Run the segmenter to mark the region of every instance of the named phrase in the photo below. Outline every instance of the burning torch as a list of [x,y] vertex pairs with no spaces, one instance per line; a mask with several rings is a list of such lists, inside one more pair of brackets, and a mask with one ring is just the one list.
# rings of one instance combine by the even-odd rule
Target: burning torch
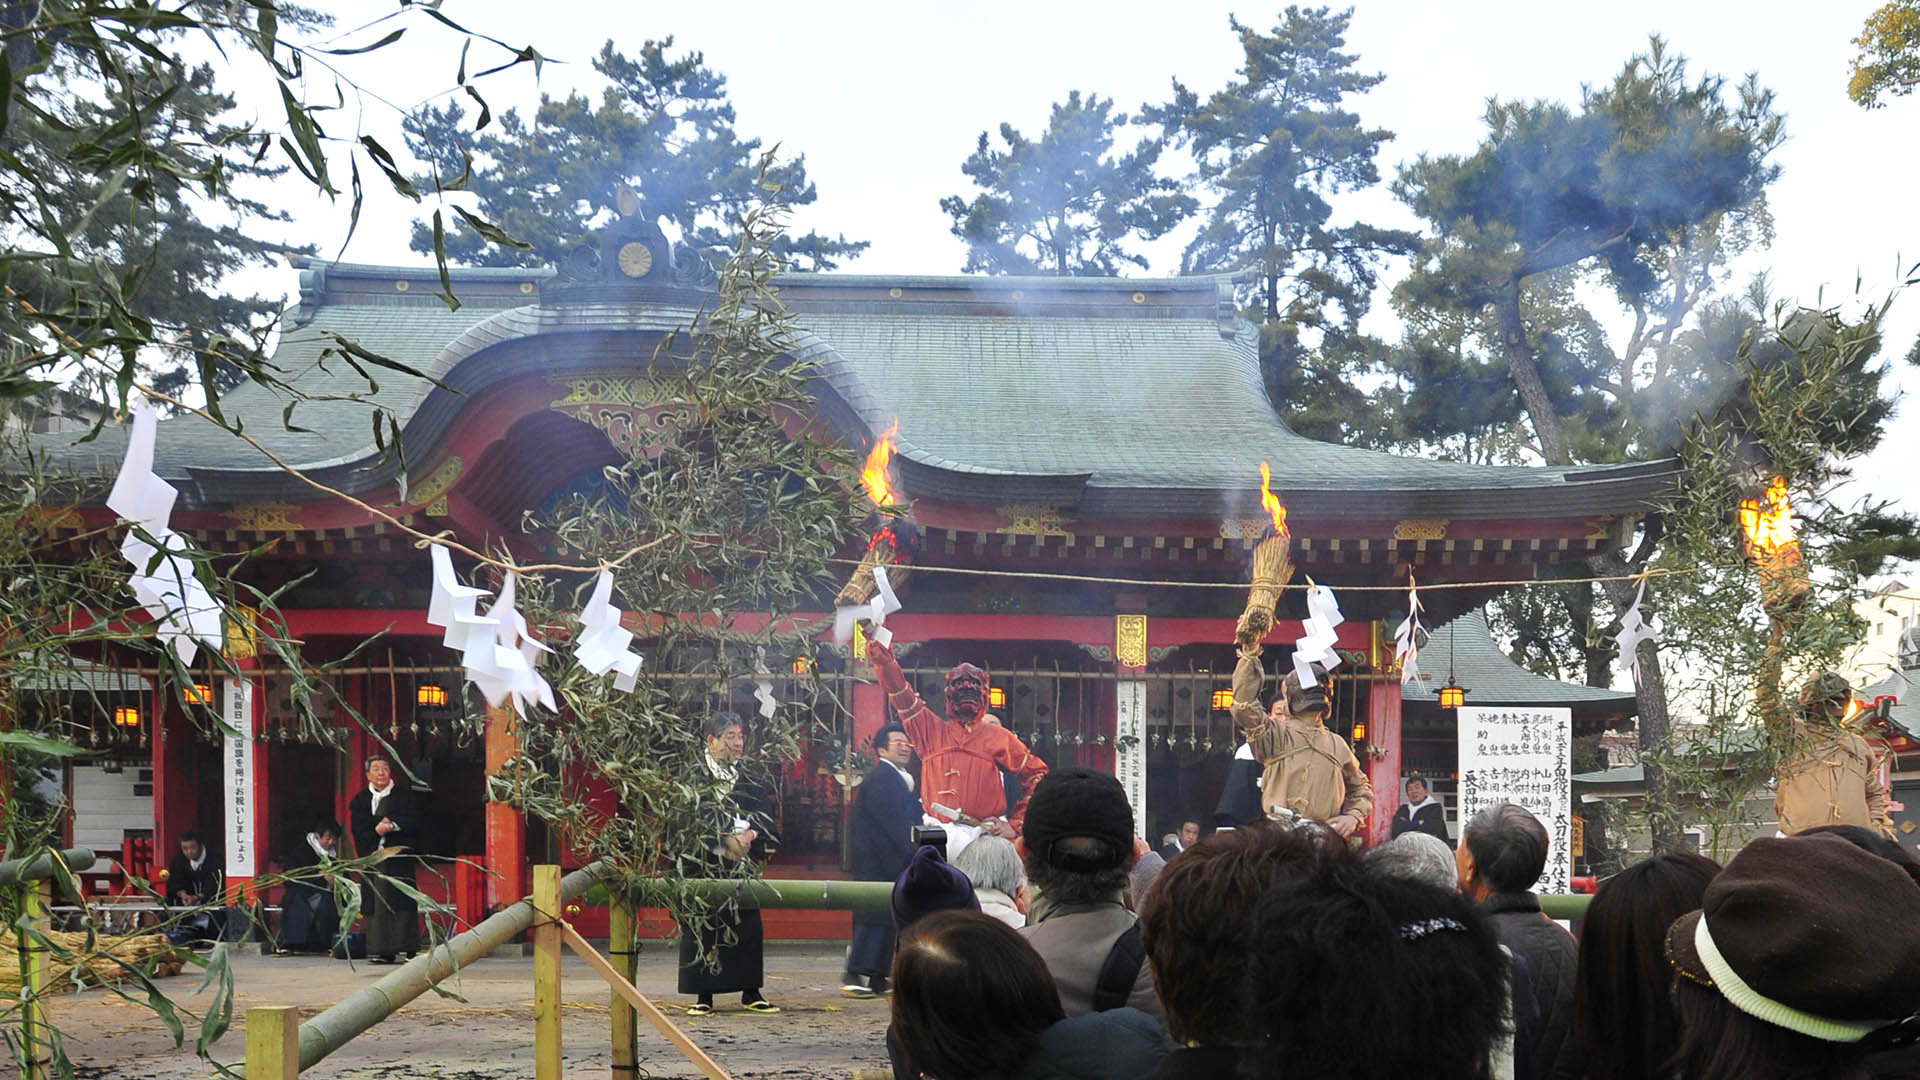
[[1741,527],[1743,552],[1755,565],[1760,579],[1762,603],[1771,618],[1777,621],[1804,604],[1811,592],[1811,582],[1803,561],[1793,522],[1786,484],[1783,478],[1775,476],[1759,496],[1743,499],[1739,505],[1738,518]]
[[860,561],[834,600],[840,614],[836,626],[836,639],[851,631],[851,616],[870,602],[880,585],[876,571],[885,567],[891,587],[897,588],[904,580],[906,566],[919,549],[921,537],[919,527],[903,516],[890,512],[897,504],[897,492],[889,472],[898,426],[897,420],[868,452],[859,479],[875,510],[869,519],[871,539]]
[[1272,627],[1276,602],[1281,591],[1292,576],[1293,570],[1289,556],[1289,534],[1284,506],[1270,489],[1270,466],[1264,461],[1259,463],[1261,482],[1260,501],[1273,522],[1273,533],[1262,540],[1254,549],[1251,579],[1247,603],[1236,627],[1236,640],[1243,645],[1252,645],[1262,640]]

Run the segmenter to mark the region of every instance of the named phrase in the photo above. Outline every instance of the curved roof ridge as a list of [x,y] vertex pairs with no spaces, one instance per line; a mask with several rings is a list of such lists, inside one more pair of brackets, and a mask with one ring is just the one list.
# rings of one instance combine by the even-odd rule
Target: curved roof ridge
[[[1511,659],[1496,643],[1484,612],[1476,608],[1428,631],[1427,639],[1420,652],[1422,670],[1439,680],[1443,664],[1449,664],[1454,677],[1468,692],[1469,706],[1583,706],[1610,705],[1632,707],[1635,693],[1564,682],[1531,672]],[[1419,680],[1403,683],[1403,701],[1437,703],[1437,690]]]

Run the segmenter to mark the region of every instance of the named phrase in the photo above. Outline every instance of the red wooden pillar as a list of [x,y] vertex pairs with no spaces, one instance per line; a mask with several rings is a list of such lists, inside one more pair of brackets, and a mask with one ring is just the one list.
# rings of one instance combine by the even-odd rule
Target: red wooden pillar
[[138,871],[152,878],[165,866],[180,831],[187,827],[193,815],[193,795],[196,785],[191,747],[193,736],[191,722],[180,713],[179,707],[165,702],[156,693],[152,698],[152,733],[150,744],[153,785],[153,835],[151,848],[155,864]]
[[887,721],[888,717],[885,693],[878,683],[862,681],[853,684],[851,694],[852,726],[849,734],[855,758],[870,747],[872,738]]
[[1399,783],[1402,759],[1402,702],[1399,682],[1390,676],[1373,680],[1369,686],[1368,745],[1384,753],[1376,759],[1368,756],[1368,778],[1375,795],[1367,836],[1369,844],[1383,843],[1390,838],[1392,821],[1400,800]]
[[[488,880],[487,899],[490,908],[502,908],[528,896],[529,880],[526,859],[526,840],[523,814],[513,807],[489,801],[485,807],[485,865],[492,873]],[[485,734],[486,769],[489,777],[500,774],[520,748],[514,727],[515,714],[511,706],[487,708]]]

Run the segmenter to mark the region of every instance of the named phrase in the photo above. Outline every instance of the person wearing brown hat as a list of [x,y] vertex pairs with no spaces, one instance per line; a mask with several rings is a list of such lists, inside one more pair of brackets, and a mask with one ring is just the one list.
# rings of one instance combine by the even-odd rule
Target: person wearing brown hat
[[1017,842],[1030,883],[1038,891],[1022,933],[1042,957],[1053,976],[1068,1017],[1127,1006],[1162,1017],[1134,915],[1122,899],[1136,855],[1133,812],[1120,782],[1110,774],[1076,765],[1052,771],[1037,785],[1026,814],[1025,831]]
[[1280,811],[1324,823],[1343,838],[1355,837],[1364,829],[1372,809],[1373,791],[1348,742],[1324,724],[1332,709],[1332,690],[1327,669],[1314,663],[1314,686],[1304,686],[1297,671],[1288,673],[1271,710],[1261,708],[1259,699],[1266,675],[1260,659],[1262,644],[1248,633],[1237,643],[1239,657],[1232,681],[1232,715],[1246,737],[1251,753],[1262,764],[1261,808],[1269,813]]
[[1677,973],[1674,994],[1680,1016],[1681,1042],[1675,1061],[1686,1080],[1771,1080],[1864,1077],[1871,1056],[1920,1037],[1920,887],[1898,866],[1832,835],[1757,839],[1739,852],[1705,891],[1701,909],[1677,918],[1666,935],[1666,956]]
[[1774,719],[1790,732],[1788,749],[1780,763],[1774,801],[1779,831],[1787,836],[1815,826],[1851,824],[1890,834],[1892,829],[1878,756],[1862,736],[1847,728],[1845,720],[1852,697],[1852,687],[1837,673],[1823,672],[1802,686],[1798,717]]

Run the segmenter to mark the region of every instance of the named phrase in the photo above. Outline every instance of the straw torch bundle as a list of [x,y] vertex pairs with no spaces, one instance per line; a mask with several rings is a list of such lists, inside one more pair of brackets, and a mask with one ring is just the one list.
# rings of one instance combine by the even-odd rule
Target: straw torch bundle
[[897,496],[888,471],[898,427],[897,421],[869,451],[860,475],[861,483],[876,509],[875,518],[870,522],[872,538],[860,561],[834,600],[837,607],[861,605],[870,601],[877,587],[873,572],[875,567],[890,566],[889,579],[897,590],[907,574],[904,563],[911,558],[919,540],[919,529],[904,519],[890,516],[886,512],[897,504]]
[[1787,488],[1782,478],[1775,476],[1761,495],[1741,501],[1738,514],[1745,554],[1754,562],[1760,581],[1762,603],[1769,615],[1777,619],[1803,605],[1810,595],[1811,581],[1803,560],[1792,517]]
[[1273,534],[1263,539],[1254,549],[1251,579],[1247,602],[1236,629],[1236,639],[1243,644],[1252,644],[1262,639],[1271,628],[1277,599],[1294,572],[1289,555],[1290,534],[1285,522],[1286,510],[1270,488],[1270,469],[1268,463],[1260,462],[1261,504],[1270,516],[1274,527]]

